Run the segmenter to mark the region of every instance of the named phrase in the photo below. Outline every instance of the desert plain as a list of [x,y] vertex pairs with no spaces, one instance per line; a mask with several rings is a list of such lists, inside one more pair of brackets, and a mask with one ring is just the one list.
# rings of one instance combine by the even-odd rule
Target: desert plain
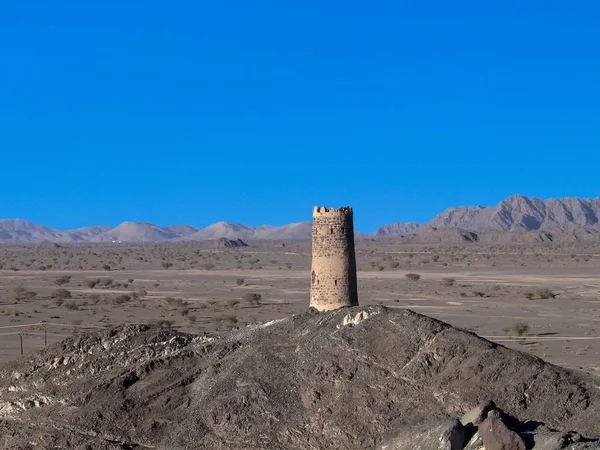
[[[128,244],[37,244],[0,247],[0,363],[31,354],[47,345],[86,330],[130,323],[158,323],[196,334],[220,332],[258,322],[266,322],[304,311],[308,306],[311,253],[310,242],[255,242],[246,247],[218,247],[196,242]],[[558,365],[598,375],[600,371],[600,245],[588,243],[531,243],[510,245],[471,243],[460,245],[408,245],[392,240],[358,239],[357,256],[360,304],[411,309],[473,332],[499,344],[530,353]]]

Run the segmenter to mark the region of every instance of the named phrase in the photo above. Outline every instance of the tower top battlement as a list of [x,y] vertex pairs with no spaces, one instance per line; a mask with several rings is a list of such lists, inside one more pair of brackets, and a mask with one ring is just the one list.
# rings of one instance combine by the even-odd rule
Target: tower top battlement
[[332,217],[351,216],[353,215],[353,211],[351,207],[347,206],[343,206],[338,208],[331,208],[320,206],[315,206],[313,210],[313,218],[328,217]]

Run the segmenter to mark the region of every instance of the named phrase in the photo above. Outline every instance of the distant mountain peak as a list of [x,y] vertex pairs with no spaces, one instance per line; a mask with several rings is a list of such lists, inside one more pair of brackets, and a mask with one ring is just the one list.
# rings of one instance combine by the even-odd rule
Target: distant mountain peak
[[[584,199],[569,197],[544,200],[515,193],[494,206],[484,206],[450,207],[426,223],[400,222],[384,225],[372,234],[371,238],[415,235],[435,231],[435,239],[456,239],[475,240],[469,233],[490,232],[534,231],[545,232],[600,232],[600,195],[594,199]],[[22,219],[0,219],[0,243],[37,243],[45,241],[60,243],[87,242],[150,242],[174,240],[213,240],[223,238],[234,241],[263,240],[308,240],[311,235],[311,222],[299,222],[280,226],[264,225],[253,227],[239,223],[217,222],[204,228],[198,228],[186,224],[163,227],[147,222],[124,222],[115,227],[92,226],[66,231],[57,230]],[[443,233],[444,228],[464,230],[457,234],[453,232]],[[357,233],[358,237],[365,238],[363,234]]]

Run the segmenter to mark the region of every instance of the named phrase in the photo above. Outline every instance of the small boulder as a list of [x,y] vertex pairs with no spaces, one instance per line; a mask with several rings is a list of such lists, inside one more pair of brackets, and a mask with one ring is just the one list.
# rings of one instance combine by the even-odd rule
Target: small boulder
[[485,450],[527,450],[525,443],[521,437],[515,432],[509,429],[499,417],[493,417],[496,415],[492,413],[492,417],[488,416],[478,427],[478,432],[481,437]]

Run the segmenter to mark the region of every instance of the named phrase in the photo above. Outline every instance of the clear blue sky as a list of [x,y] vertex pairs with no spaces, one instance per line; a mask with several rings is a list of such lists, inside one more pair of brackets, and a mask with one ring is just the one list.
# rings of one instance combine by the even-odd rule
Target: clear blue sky
[[0,10],[0,217],[22,218],[63,229],[96,224],[115,225],[125,220],[203,226],[221,220],[258,225],[310,220],[313,205],[354,205],[357,229],[368,232],[385,223],[400,221],[425,221],[449,206],[493,204],[514,193],[545,198],[567,196],[597,197],[600,193],[600,4],[596,1],[356,1],[80,1],[2,0]]

